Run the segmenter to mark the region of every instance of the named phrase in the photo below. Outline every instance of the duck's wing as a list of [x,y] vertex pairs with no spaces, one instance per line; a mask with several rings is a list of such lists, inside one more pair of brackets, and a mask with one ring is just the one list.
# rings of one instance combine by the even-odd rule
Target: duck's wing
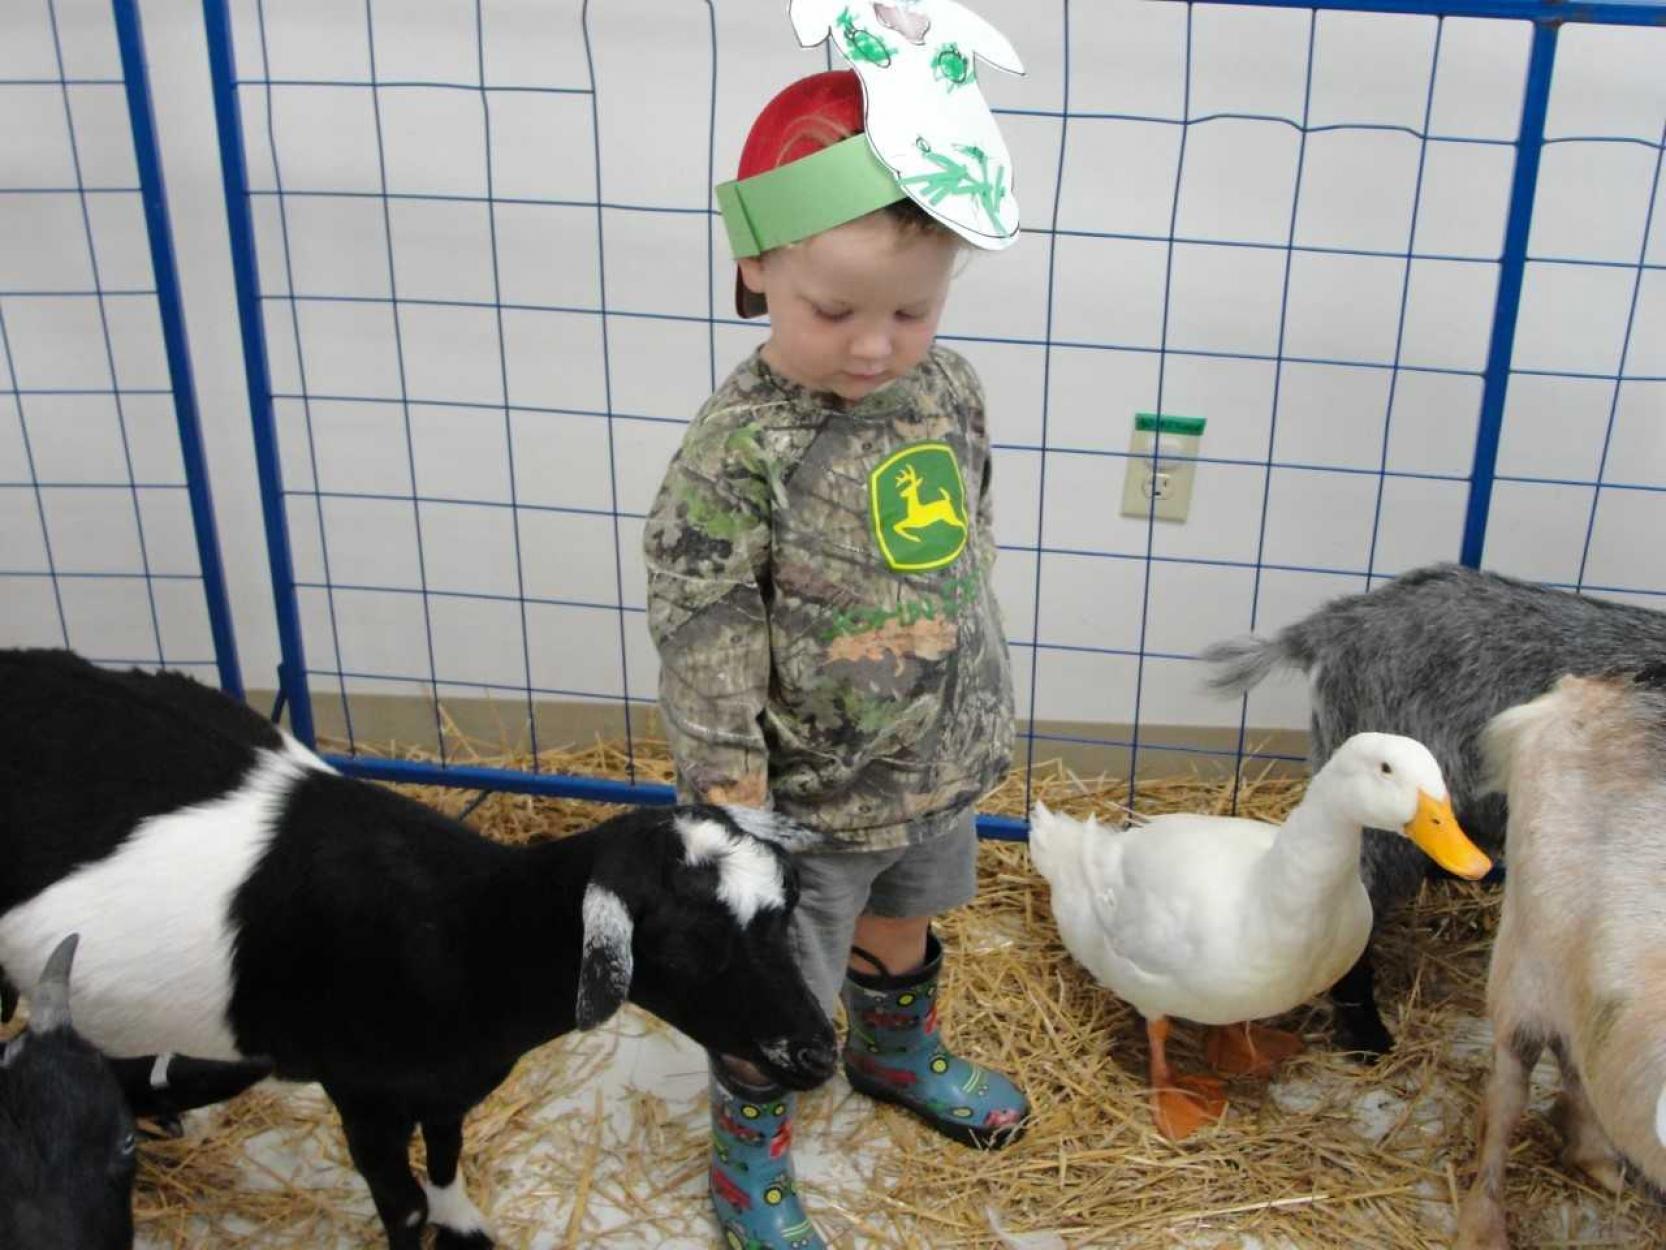
[[1355,878],[1339,900],[1328,942],[1323,945],[1323,956],[1316,967],[1311,994],[1316,994],[1333,986],[1356,962],[1368,944],[1373,921],[1373,910],[1369,895],[1361,881]]
[[1065,946],[1076,959],[1103,981],[1104,924],[1098,883],[1115,877],[1115,860],[1119,853],[1116,832],[1094,825],[1078,823],[1067,829],[1072,838],[1067,845],[1055,832],[1047,854],[1047,876],[1051,886],[1052,910]]
[[1148,875],[1136,869],[1130,874],[1129,851],[1138,851],[1138,829],[1104,830],[1097,837],[1084,839],[1077,865],[1078,873],[1070,891],[1071,925],[1078,937],[1071,951],[1103,983],[1123,996],[1132,998],[1140,985],[1161,972],[1160,952],[1171,949],[1180,935],[1159,901],[1144,895],[1142,886]]
[[1256,821],[1180,815],[1153,817],[1144,825],[1118,833],[1118,855],[1100,858],[1086,867],[1095,917],[1108,945],[1132,968],[1147,976],[1171,978],[1182,975],[1219,944],[1232,942],[1249,870],[1276,838],[1276,829]]

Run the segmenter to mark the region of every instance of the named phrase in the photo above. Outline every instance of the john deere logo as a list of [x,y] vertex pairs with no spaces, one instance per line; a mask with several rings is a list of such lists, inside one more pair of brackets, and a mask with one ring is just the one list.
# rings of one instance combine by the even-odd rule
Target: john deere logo
[[872,520],[876,541],[890,568],[899,571],[920,571],[941,567],[954,561],[965,546],[967,533],[963,479],[953,451],[944,443],[918,443],[898,451],[872,471],[869,481]]

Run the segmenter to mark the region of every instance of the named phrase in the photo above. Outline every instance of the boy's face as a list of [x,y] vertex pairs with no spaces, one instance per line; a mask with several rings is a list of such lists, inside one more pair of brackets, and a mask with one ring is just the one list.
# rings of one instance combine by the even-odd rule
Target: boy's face
[[944,306],[958,249],[954,237],[944,232],[907,232],[888,214],[874,213],[761,257],[741,259],[740,270],[747,287],[766,296],[773,330],[762,352],[767,363],[792,381],[854,402],[908,372],[924,358],[933,340]]

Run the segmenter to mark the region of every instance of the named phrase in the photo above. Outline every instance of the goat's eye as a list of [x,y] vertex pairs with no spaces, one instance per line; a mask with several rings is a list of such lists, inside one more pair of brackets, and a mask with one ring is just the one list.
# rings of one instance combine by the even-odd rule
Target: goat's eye
[[1391,765],[1385,761],[1380,764],[1382,774],[1391,776],[1393,771]]
[[136,1138],[134,1132],[128,1132],[122,1139],[120,1145],[120,1153],[125,1156],[131,1155],[135,1152],[136,1146]]

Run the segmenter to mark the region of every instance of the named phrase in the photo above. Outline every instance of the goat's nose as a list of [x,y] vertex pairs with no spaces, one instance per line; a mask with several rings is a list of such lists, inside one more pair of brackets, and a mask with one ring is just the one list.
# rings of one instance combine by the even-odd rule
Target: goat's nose
[[837,1060],[837,1047],[832,1043],[818,1041],[802,1045],[795,1049],[794,1054],[795,1066],[807,1074],[820,1077],[832,1076]]

